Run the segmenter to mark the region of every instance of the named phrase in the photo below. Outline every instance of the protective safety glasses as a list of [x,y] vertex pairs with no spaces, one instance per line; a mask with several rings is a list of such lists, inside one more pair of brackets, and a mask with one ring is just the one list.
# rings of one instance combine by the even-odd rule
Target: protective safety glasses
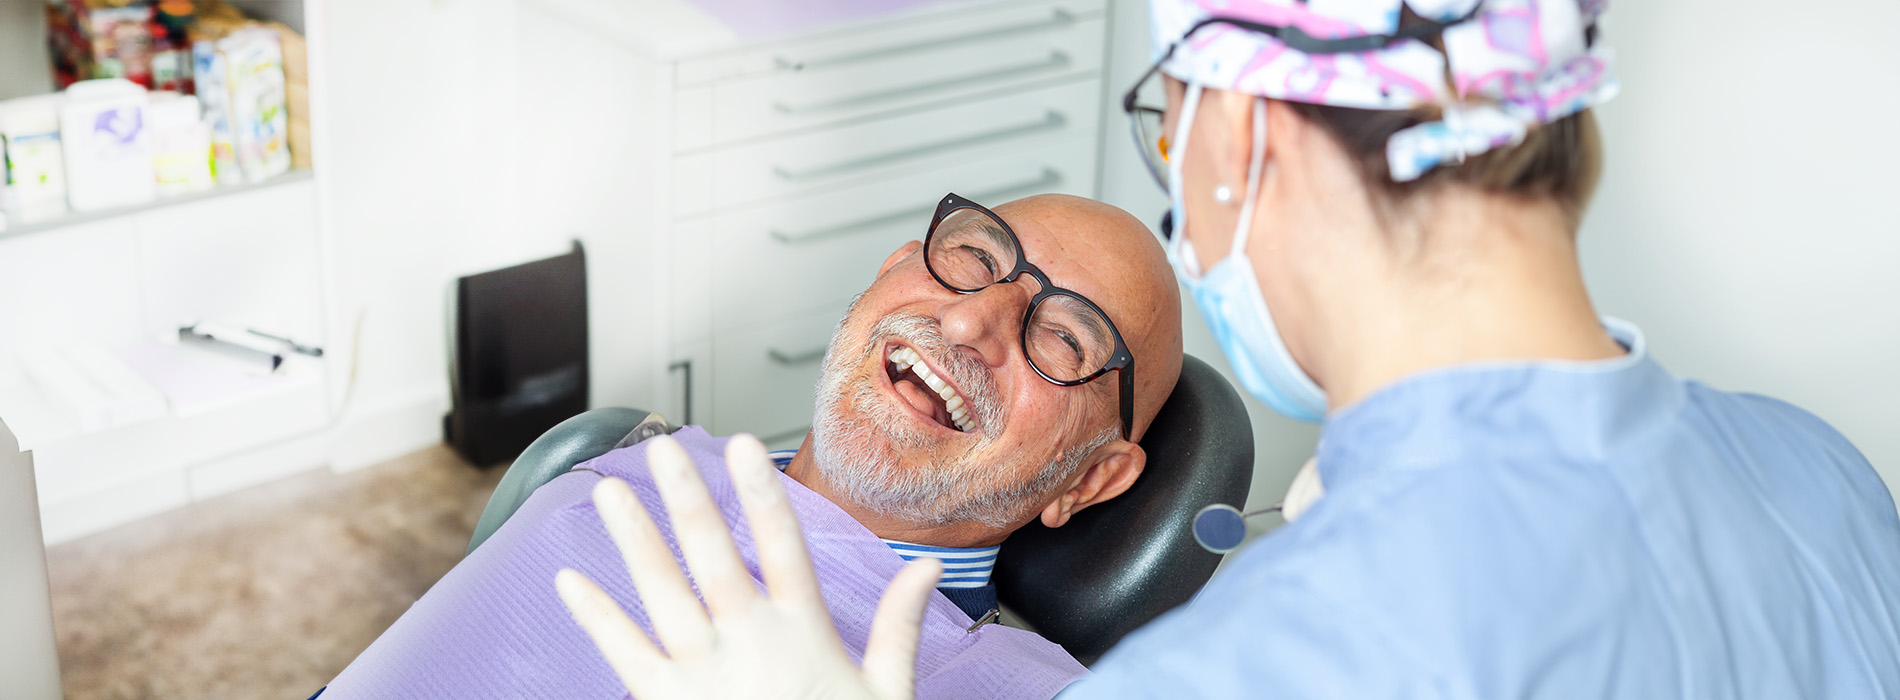
[[1132,437],[1133,399],[1133,357],[1117,328],[1098,305],[1076,292],[1053,285],[1047,275],[1026,260],[1020,240],[1006,222],[985,207],[952,193],[941,199],[925,239],[926,267],[939,284],[959,294],[972,294],[996,284],[1011,283],[1027,273],[1041,285],[1025,309],[1020,344],[1029,364],[1043,379],[1060,386],[1075,386],[1087,383],[1113,370],[1120,370],[1120,412],[1124,438]]
[[[1144,165],[1160,186],[1167,190],[1168,141],[1163,129],[1165,103],[1158,78],[1162,67],[1173,55],[1180,45],[1202,28],[1214,25],[1226,25],[1275,38],[1289,48],[1308,54],[1332,54],[1377,51],[1403,40],[1429,38],[1440,34],[1450,27],[1476,18],[1484,3],[1478,2],[1465,15],[1443,22],[1426,22],[1389,34],[1377,34],[1325,39],[1314,37],[1297,27],[1270,25],[1235,18],[1211,17],[1192,25],[1181,37],[1170,44],[1163,54],[1123,96],[1122,106],[1130,121],[1131,132]],[[1147,102],[1143,101],[1144,87],[1147,92]]]

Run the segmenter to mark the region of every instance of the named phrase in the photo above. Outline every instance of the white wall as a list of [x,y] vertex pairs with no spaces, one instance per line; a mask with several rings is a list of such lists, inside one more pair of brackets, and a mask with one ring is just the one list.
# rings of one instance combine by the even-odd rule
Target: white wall
[[53,87],[45,30],[45,2],[38,0],[0,0],[0,100],[50,93]]
[[[1585,270],[1601,312],[1627,318],[1646,329],[1654,356],[1676,372],[1728,390],[1767,393],[1812,410],[1846,433],[1900,493],[1900,273],[1900,194],[1900,140],[1891,135],[1900,103],[1891,73],[1900,63],[1900,48],[1882,34],[1900,23],[1900,4],[1870,0],[1815,0],[1793,16],[1765,2],[1668,1],[1615,3],[1605,34],[1617,51],[1624,92],[1599,111],[1610,155],[1605,180],[1580,237]],[[1166,200],[1136,159],[1117,98],[1147,65],[1149,55],[1145,0],[1115,0],[1115,37],[1110,57],[1110,111],[1104,151],[1103,198],[1157,224]],[[1281,418],[1249,398],[1259,454],[1251,506],[1277,501],[1316,439],[1313,429]],[[1215,363],[1220,357],[1190,301],[1185,312],[1188,352]]]
[[1900,144],[1893,135],[1900,102],[1893,75],[1900,53],[1887,28],[1900,24],[1900,4],[1879,0],[1812,0],[1795,12],[1761,1],[1672,0],[1616,3],[1606,35],[1618,52],[1623,93],[1600,111],[1610,155],[1605,180],[1580,237],[1585,269],[1601,311],[1633,320],[1646,330],[1655,356],[1675,371],[1722,389],[1766,393],[1812,410],[1846,434],[1881,471],[1891,490],[1900,487],[1900,273],[1900,209],[1895,208]]
[[375,2],[325,1],[314,20],[326,52],[314,66],[321,74],[313,101],[318,113],[317,166],[326,200],[323,209],[330,243],[332,346],[337,352],[332,375],[338,388],[346,385],[352,338],[359,314],[363,320],[356,383],[336,437],[336,464],[343,468],[363,465],[439,440],[441,415],[448,407],[445,300],[448,286],[455,276],[564,252],[566,237],[559,232],[527,227],[520,217],[517,168],[522,145],[533,137],[517,130],[515,8],[514,0],[398,0]]

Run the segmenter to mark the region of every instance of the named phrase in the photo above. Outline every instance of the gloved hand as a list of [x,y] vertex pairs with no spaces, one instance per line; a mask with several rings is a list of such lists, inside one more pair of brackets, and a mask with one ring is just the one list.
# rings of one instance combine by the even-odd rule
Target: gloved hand
[[621,479],[603,479],[592,496],[609,534],[618,547],[655,630],[658,647],[605,592],[576,570],[562,569],[555,581],[564,603],[629,690],[639,700],[767,699],[911,700],[914,691],[916,650],[924,607],[942,569],[936,560],[916,560],[899,572],[881,599],[861,667],[852,663],[828,615],[799,526],[763,445],[748,435],[730,440],[726,461],[758,550],[758,561],[767,590],[761,595],[743,564],[723,520],[685,451],[672,438],[660,435],[647,441],[648,461],[685,561],[704,598],[703,606],[637,497]]

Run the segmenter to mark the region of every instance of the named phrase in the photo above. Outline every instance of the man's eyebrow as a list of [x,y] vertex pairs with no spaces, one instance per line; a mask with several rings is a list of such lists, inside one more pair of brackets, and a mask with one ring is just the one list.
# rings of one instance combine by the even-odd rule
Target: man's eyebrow
[[1107,324],[1113,322],[1107,320],[1106,311],[1097,311],[1090,310],[1091,315],[1101,322],[1087,322],[1086,317],[1083,324],[1094,340],[1103,346],[1111,345],[1113,340],[1108,331]]

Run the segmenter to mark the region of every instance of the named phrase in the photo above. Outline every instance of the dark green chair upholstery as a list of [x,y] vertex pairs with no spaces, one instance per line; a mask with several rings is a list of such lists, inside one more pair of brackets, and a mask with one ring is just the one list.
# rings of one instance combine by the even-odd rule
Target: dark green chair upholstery
[[579,464],[609,451],[650,413],[636,409],[612,407],[590,410],[561,422],[533,442],[510,466],[485,507],[466,551],[471,553],[523,505],[536,489]]

